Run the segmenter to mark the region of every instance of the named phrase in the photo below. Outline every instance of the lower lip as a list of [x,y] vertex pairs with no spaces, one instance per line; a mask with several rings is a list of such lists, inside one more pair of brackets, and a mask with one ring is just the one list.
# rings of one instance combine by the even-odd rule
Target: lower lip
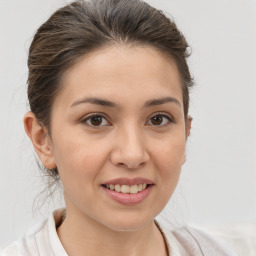
[[135,194],[126,194],[117,192],[106,188],[102,186],[102,187],[106,193],[106,194],[119,203],[126,205],[134,205],[139,203],[146,199],[149,194],[150,193],[153,186],[152,184],[145,189]]

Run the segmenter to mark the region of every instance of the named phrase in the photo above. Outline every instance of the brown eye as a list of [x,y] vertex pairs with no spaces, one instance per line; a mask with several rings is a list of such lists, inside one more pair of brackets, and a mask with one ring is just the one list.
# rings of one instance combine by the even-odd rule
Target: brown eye
[[156,114],[158,115],[155,115],[149,119],[149,124],[155,126],[161,126],[159,127],[167,125],[171,123],[173,123],[173,121],[169,116],[161,114]]
[[151,118],[151,123],[154,125],[160,125],[162,123],[163,119],[163,117],[159,115],[157,115]]
[[94,116],[92,117],[91,118],[91,123],[93,126],[97,126],[101,125],[102,121],[102,117],[100,116]]
[[82,122],[89,126],[95,127],[99,127],[108,125],[108,122],[104,116],[100,115],[93,115],[91,116],[90,116],[83,120]]

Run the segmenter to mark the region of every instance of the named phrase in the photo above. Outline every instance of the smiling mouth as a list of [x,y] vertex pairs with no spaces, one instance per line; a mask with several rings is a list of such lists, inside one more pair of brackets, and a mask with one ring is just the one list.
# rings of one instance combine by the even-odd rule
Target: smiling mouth
[[120,193],[127,194],[136,194],[141,192],[150,186],[153,186],[153,184],[148,184],[144,183],[142,184],[129,185],[117,184],[113,185],[113,184],[108,185],[104,184],[102,186],[107,189]]

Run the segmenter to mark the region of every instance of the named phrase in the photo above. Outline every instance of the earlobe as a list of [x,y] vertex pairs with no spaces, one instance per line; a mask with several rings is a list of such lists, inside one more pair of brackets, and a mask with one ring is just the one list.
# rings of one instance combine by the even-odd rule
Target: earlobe
[[184,152],[182,159],[182,165],[185,164],[186,160],[186,152]]
[[24,126],[25,130],[33,145],[35,150],[43,165],[48,169],[52,169],[56,167],[51,141],[46,128],[41,125],[38,121],[35,116],[32,112],[28,112],[24,117]]

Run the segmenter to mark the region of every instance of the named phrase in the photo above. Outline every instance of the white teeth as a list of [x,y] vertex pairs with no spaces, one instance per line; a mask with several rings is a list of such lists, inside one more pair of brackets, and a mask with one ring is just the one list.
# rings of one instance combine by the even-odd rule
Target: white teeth
[[139,184],[138,187],[138,191],[142,191],[143,187],[142,189],[143,185],[141,184]]
[[124,193],[130,193],[130,189],[129,185],[122,185],[121,188],[121,192]]
[[114,191],[127,194],[135,194],[139,192],[140,192],[146,188],[147,184],[143,183],[145,184],[131,185],[133,186],[126,185],[122,185],[118,184],[114,185],[110,184],[112,185],[106,185],[107,188]]
[[117,192],[121,192],[121,187],[118,183],[116,186],[115,184],[115,191]]
[[138,186],[137,185],[134,185],[130,186],[130,192],[131,194],[135,194],[138,193]]

